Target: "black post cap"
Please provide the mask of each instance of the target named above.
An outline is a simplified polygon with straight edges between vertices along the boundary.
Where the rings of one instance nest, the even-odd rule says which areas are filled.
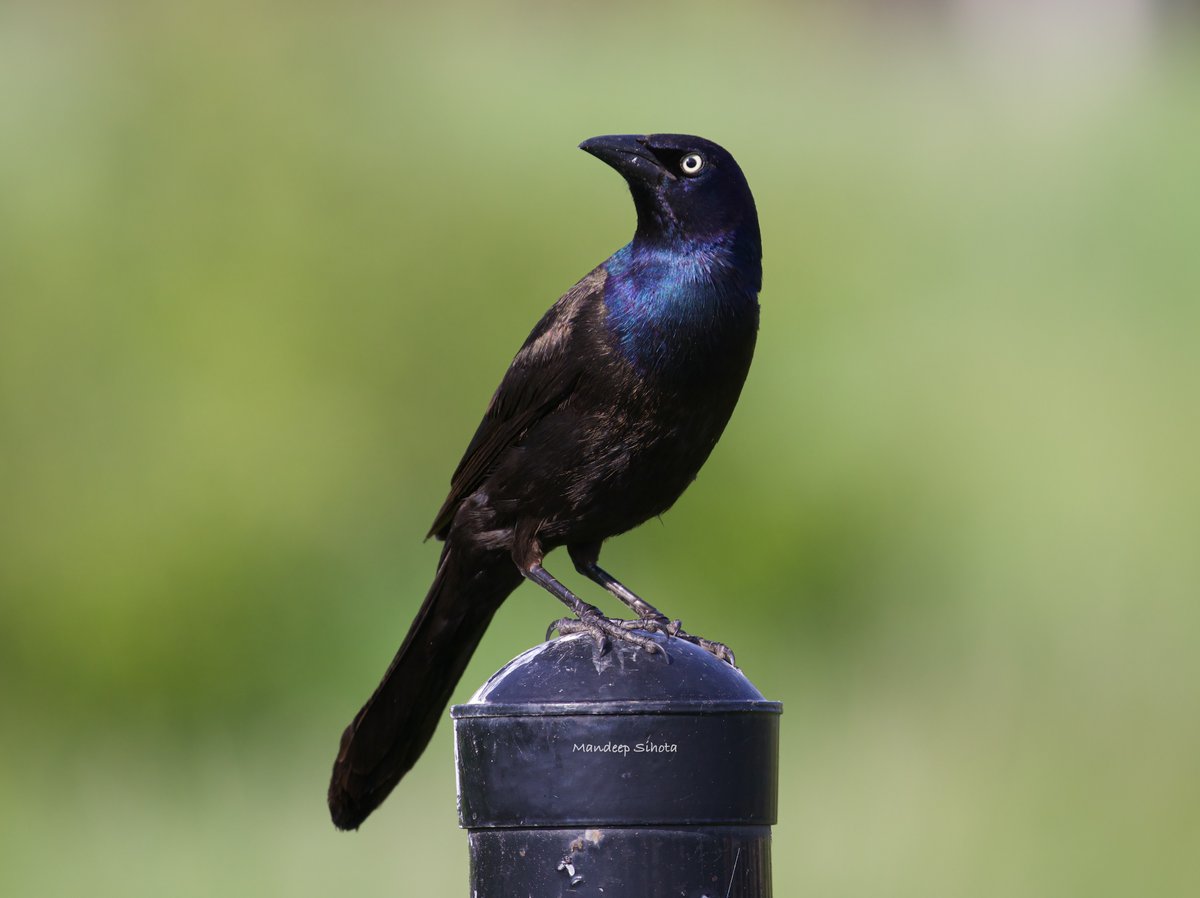
[[[776,814],[779,703],[767,701],[741,672],[686,640],[653,636],[670,654],[670,662],[622,642],[597,657],[590,635],[578,634],[542,644],[517,657],[488,680],[466,704],[454,707],[460,822],[470,833],[473,885],[478,895],[636,894],[640,896],[721,895],[762,898],[770,895],[769,839]]]

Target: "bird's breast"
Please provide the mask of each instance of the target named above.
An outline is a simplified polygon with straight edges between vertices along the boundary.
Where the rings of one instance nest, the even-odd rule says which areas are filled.
[[[758,319],[757,293],[729,260],[702,251],[634,252],[628,247],[610,259],[604,293],[605,325],[616,350],[643,375],[659,375],[721,368],[726,359],[739,365],[747,346],[752,347]]]

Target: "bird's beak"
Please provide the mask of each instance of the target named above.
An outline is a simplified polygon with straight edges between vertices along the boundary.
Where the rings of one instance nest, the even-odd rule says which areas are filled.
[[[591,138],[582,142],[579,148],[602,160],[622,174],[631,185],[635,183],[653,184],[665,175],[670,176],[648,148],[645,137],[636,135],[605,135]]]

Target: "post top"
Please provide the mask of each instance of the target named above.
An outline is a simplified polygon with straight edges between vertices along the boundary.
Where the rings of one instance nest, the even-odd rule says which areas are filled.
[[[580,633],[544,643],[518,656],[489,679],[468,704],[454,707],[460,822],[469,829],[662,826],[770,826],[776,817],[779,703],[767,701],[740,671],[688,641],[655,635],[670,657],[619,642],[597,657],[591,635]]]
[[[658,634],[650,635],[668,654],[649,654],[633,644],[614,642],[603,655],[597,656],[591,635],[579,633],[545,642],[522,653],[499,670],[464,704],[451,708],[454,718],[559,714],[682,713],[694,714],[757,711],[780,713],[780,704],[767,701],[741,671],[692,643]]]

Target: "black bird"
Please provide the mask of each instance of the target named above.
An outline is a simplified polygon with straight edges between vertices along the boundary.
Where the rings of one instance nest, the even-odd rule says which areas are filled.
[[[569,289],[538,322],[509,367],[451,480],[450,492],[428,534],[444,541],[435,579],[399,651],[373,694],[343,734],[328,793],[332,820],[341,829],[356,829],[416,762],[429,741],[452,691],[497,608],[526,577],[565,603],[577,617],[556,622],[559,632],[591,631],[602,650],[606,638],[632,641],[651,653],[662,649],[646,632],[661,632],[692,640],[732,662],[725,646],[691,636],[598,567],[602,542],[668,510],[696,476],[721,434],[739,397],[755,347],[761,279],[761,244],[755,204],[743,174],[729,153],[709,140],[683,134],[593,137],[579,146],[616,169],[627,180],[638,215],[634,239]],[[541,566],[545,554],[565,545],[577,570],[630,606],[637,620],[614,622],[576,596]]]

